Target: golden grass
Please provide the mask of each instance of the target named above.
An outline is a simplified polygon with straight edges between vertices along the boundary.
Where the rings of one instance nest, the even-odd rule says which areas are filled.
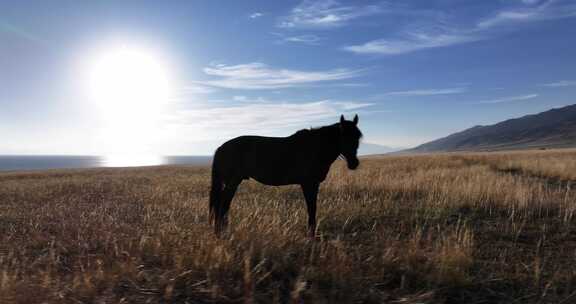
[[[306,236],[306,210],[299,187],[268,187],[252,182],[243,182],[232,205],[229,232],[221,239],[215,238],[207,222],[209,168],[169,167],[118,169],[64,170],[0,174],[0,303],[420,303],[527,303],[554,302],[573,303],[576,299],[576,233],[575,228],[576,192],[572,186],[576,178],[576,150],[527,152],[450,154],[414,156],[389,156],[364,159],[358,171],[348,171],[342,163],[335,164],[327,181],[322,184],[319,199],[319,240],[311,241]]]

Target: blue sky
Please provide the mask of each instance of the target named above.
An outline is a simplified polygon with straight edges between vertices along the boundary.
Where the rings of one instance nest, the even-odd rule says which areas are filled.
[[[25,1],[0,1],[0,138],[0,154],[103,154],[115,152],[140,152],[166,154],[211,154],[214,148],[225,140],[243,134],[286,136],[301,128],[336,122],[340,114],[359,114],[365,141],[395,147],[410,147],[475,125],[495,123],[502,120],[576,103],[576,0],[517,0],[343,1]],[[143,52],[160,66],[169,81],[169,94],[161,95],[166,99],[153,105],[136,100],[111,102],[87,93],[86,84],[91,70],[102,56],[121,49]],[[126,71],[112,67],[96,81],[106,82],[97,88],[110,88],[108,78]],[[122,96],[151,96],[154,85],[140,85],[136,82],[139,92]]]

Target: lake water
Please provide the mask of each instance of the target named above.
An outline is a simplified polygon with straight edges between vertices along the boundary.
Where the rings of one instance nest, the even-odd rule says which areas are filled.
[[[86,168],[109,167],[126,167],[145,166],[168,165],[209,165],[212,158],[211,156],[166,156],[144,155],[124,155],[102,156],[57,156],[5,155],[0,155],[0,171],[31,170],[57,169],[66,168]]]

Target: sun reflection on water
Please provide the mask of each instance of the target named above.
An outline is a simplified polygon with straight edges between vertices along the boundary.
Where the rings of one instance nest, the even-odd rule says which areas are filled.
[[[153,166],[165,164],[164,157],[159,155],[147,154],[112,154],[110,155],[106,155],[102,157],[101,164],[104,167],[124,167],[147,166]]]

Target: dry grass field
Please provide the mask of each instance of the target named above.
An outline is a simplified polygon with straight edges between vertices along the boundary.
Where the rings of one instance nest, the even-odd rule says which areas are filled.
[[[567,303],[576,303],[576,150],[406,156],[388,156],[364,159],[358,171],[348,171],[342,162],[336,163],[320,189],[318,240],[306,238],[306,209],[299,187],[266,187],[251,181],[242,184],[232,206],[229,232],[221,239],[215,238],[207,222],[209,168],[163,167],[120,169],[61,170],[0,174],[0,303]]]

